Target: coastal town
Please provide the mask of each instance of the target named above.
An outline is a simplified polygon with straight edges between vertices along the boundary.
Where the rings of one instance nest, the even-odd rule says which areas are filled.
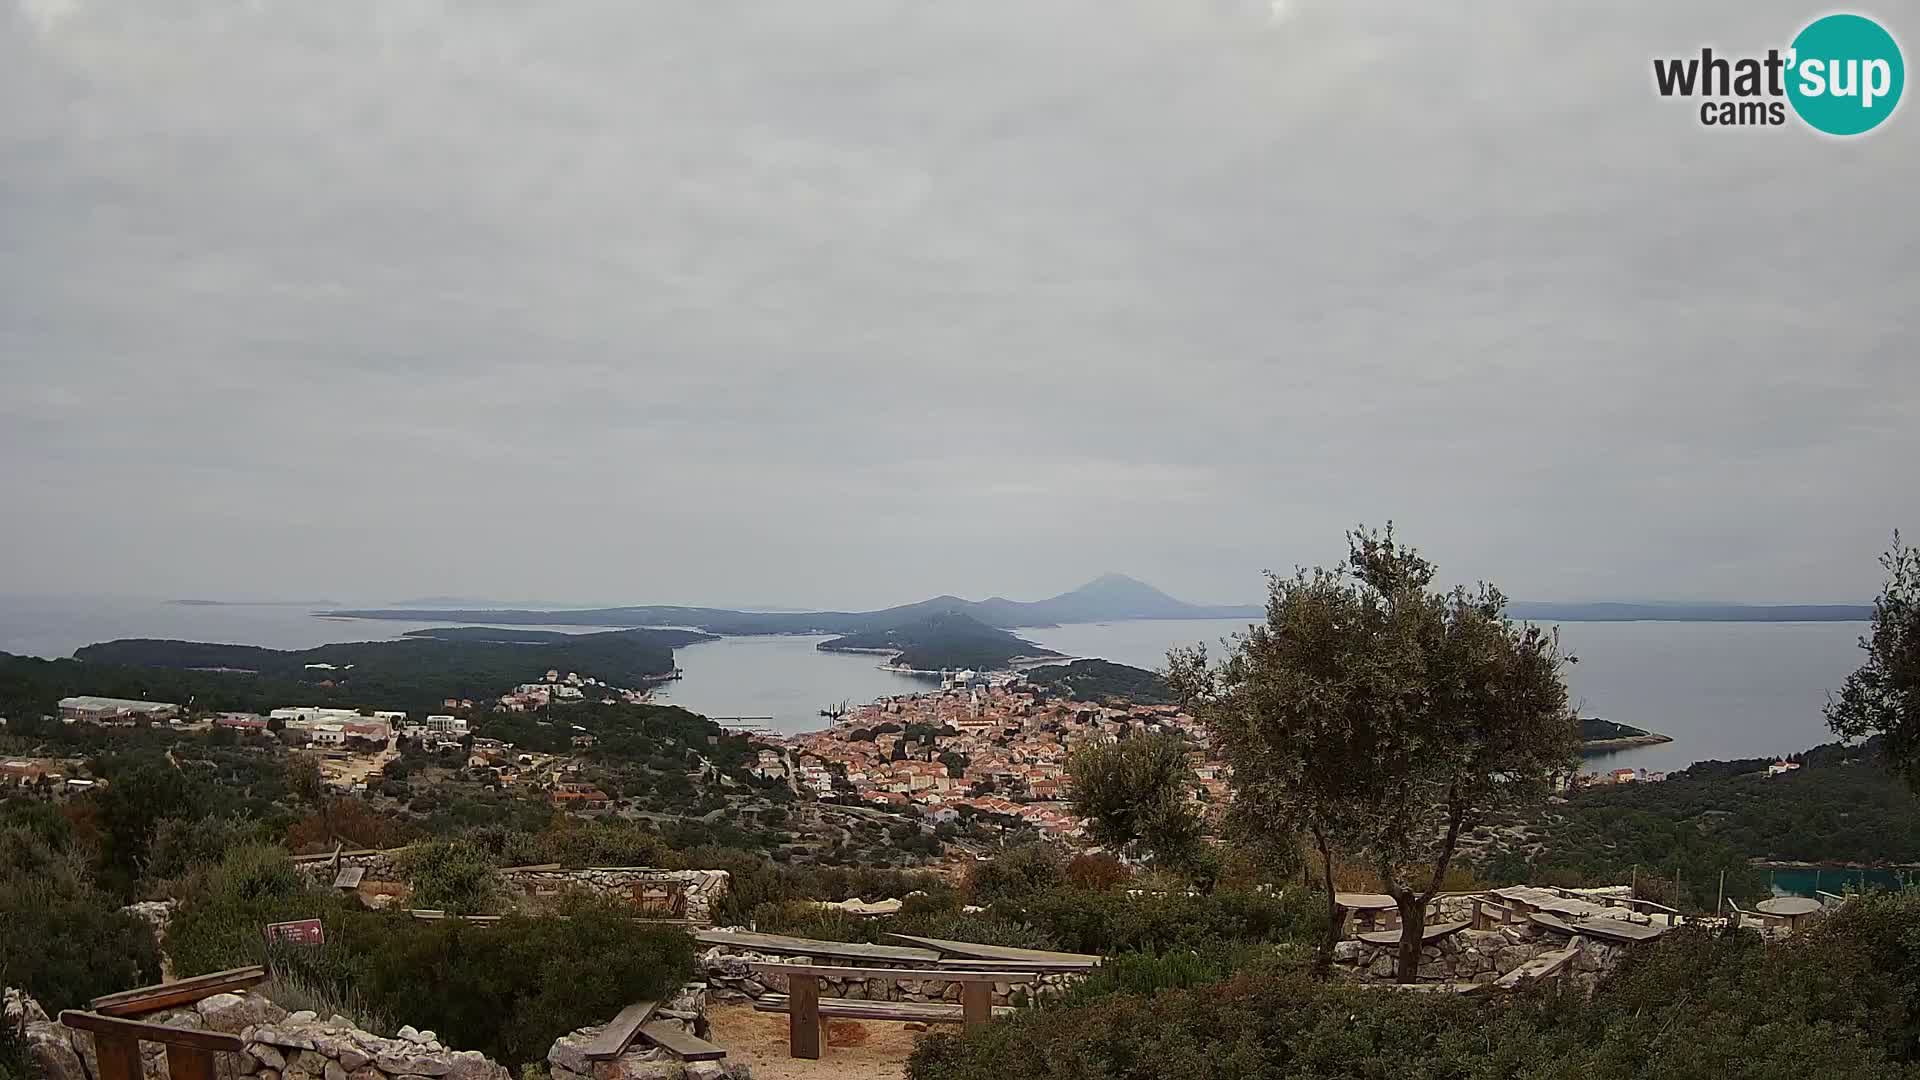
[[[1081,746],[1113,743],[1134,734],[1176,733],[1190,741],[1195,781],[1188,794],[1194,802],[1219,805],[1228,797],[1224,766],[1209,758],[1207,736],[1194,716],[1174,706],[1089,702],[1052,694],[1030,685],[1017,673],[984,674],[968,670],[944,675],[939,692],[886,697],[842,715],[829,729],[785,737],[759,753],[759,774],[789,776],[797,786],[823,799],[848,799],[882,809],[915,814],[936,825],[963,822],[1024,824],[1052,838],[1077,838],[1083,829],[1067,803],[1067,759]]]

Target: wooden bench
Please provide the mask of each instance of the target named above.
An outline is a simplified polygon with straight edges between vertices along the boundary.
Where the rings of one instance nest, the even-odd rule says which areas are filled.
[[[755,974],[785,976],[789,993],[764,995],[754,1004],[758,1011],[785,1012],[789,1017],[791,1058],[819,1059],[823,1040],[822,1018],[836,1017],[929,1022],[962,1022],[970,1029],[987,1023],[995,1013],[991,1000],[993,983],[1033,983],[1041,977],[1033,972],[892,969],[754,962],[750,965]],[[940,1002],[890,1002],[820,997],[822,978],[900,981],[936,980],[962,984],[961,1002],[958,1006]]]
[[[142,1080],[143,1070],[139,1042],[145,1041],[163,1044],[171,1080],[216,1080],[216,1052],[239,1053],[245,1051],[245,1041],[233,1035],[202,1030],[164,1026],[84,1011],[66,1010],[59,1015],[60,1023],[71,1029],[91,1032],[96,1052],[98,1080]]]
[[[190,1004],[214,995],[244,990],[263,982],[268,978],[268,970],[261,966],[249,966],[103,995],[92,999],[89,1005],[93,1013],[111,1017],[130,1017]]]

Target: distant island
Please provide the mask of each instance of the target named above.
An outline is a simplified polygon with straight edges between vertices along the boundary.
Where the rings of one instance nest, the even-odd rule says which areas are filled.
[[[1674,741],[1669,736],[1649,732],[1643,729],[1598,718],[1580,718],[1583,753],[1629,748],[1637,746],[1655,745]]]
[[[255,710],[297,702],[420,710],[438,707],[444,699],[491,698],[519,684],[536,681],[549,669],[591,676],[615,687],[642,689],[671,679],[675,675],[674,648],[714,639],[698,631],[641,629],[575,634],[523,629],[456,627],[419,631],[394,640],[323,645],[313,649],[283,650],[256,646],[155,639],[121,639],[84,646],[66,661],[0,655],[0,712],[47,713],[58,698],[79,693],[197,703],[205,707]]]
[[[873,611],[745,611],[717,608],[673,606],[629,606],[589,609],[537,610],[514,609],[494,610],[417,608],[353,609],[324,612],[333,617],[500,624],[689,627],[723,635],[794,634],[856,635],[903,627],[932,616],[958,612],[990,627],[1006,629],[1090,622],[1156,619],[1256,618],[1265,610],[1257,606],[1214,606],[1187,603],[1125,575],[1106,574],[1073,590],[1040,601],[1014,601],[999,596],[975,602],[950,595]]]
[[[821,651],[874,653],[889,656],[889,667],[924,672],[958,669],[995,670],[1007,668],[1023,660],[1036,660],[1061,655],[956,610],[932,615],[902,625],[842,636],[818,644]]]
[[[1017,601],[998,596],[976,601],[949,595],[873,611],[734,610],[725,608],[651,605],[592,608],[468,608],[413,606],[316,612],[327,617],[463,623],[633,627],[689,627],[720,635],[822,634],[857,635],[904,627],[934,615],[959,612],[987,626],[1005,629],[1130,620],[1259,619],[1265,616],[1262,605],[1203,605],[1180,600],[1148,584],[1122,574],[1108,573],[1072,590],[1038,601]],[[1866,621],[1872,615],[1868,605],[1758,605],[1727,603],[1599,602],[1512,602],[1508,608],[1514,618],[1535,621],[1675,621],[1702,622]]]

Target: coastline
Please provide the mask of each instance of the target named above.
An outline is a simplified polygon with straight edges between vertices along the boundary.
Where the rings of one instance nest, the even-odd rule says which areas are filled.
[[[1660,734],[1650,733],[1644,735],[1600,740],[1584,741],[1581,746],[1581,753],[1600,752],[1670,743],[1674,741],[1672,737]]]

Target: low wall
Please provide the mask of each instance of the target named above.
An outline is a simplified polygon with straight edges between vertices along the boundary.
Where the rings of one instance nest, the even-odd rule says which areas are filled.
[[[477,1051],[454,1051],[440,1043],[434,1033],[402,1027],[400,1037],[389,1039],[356,1028],[342,1016],[321,1022],[312,1012],[290,1013],[257,994],[218,994],[188,1006],[139,1016],[142,1022],[234,1034],[247,1042],[244,1052],[215,1054],[217,1078],[226,1080],[512,1080],[508,1070]],[[27,1023],[29,1054],[47,1080],[101,1080],[92,1035],[43,1019]],[[168,1080],[169,1074],[162,1044],[141,1042],[143,1080]]]
[[[927,964],[862,960],[856,963],[831,958],[757,952],[726,946],[715,946],[700,956],[700,967],[705,974],[711,999],[722,1004],[753,1001],[768,993],[783,994],[788,992],[785,975],[755,973],[750,965],[757,962],[841,964],[868,968],[925,970]],[[858,1000],[909,1002],[960,1002],[962,983],[931,977],[908,980],[821,978],[821,996]],[[1018,1005],[1030,999],[1058,996],[1085,976],[1078,973],[1044,974],[1038,984],[993,983],[992,998],[996,1005]]]
[[[1506,927],[1482,931],[1466,929],[1424,945],[1418,974],[1420,981],[1490,983],[1539,956],[1564,950],[1571,943],[1564,936],[1528,928]],[[1335,976],[1362,982],[1394,982],[1399,945],[1377,945],[1350,939],[1335,945]],[[1601,975],[1615,968],[1625,947],[1578,936],[1571,942],[1578,950],[1569,979],[1584,991],[1590,991]]]
[[[696,926],[711,926],[714,907],[729,888],[730,876],[725,870],[674,870],[644,867],[568,868],[546,865],[500,869],[495,874],[503,889],[514,896],[535,900],[555,897],[567,891],[584,891],[641,904],[646,890],[662,886],[677,890],[685,905],[677,914],[660,911],[661,916],[683,917]],[[406,862],[410,848],[342,852],[337,865],[361,868],[367,882],[404,882],[408,879]],[[294,863],[301,872],[319,884],[330,885],[335,872],[332,855],[299,857]]]
[[[535,900],[557,896],[568,891],[584,891],[641,903],[641,894],[651,886],[677,887],[684,903],[682,915],[695,926],[712,925],[713,906],[727,893],[731,875],[725,870],[672,870],[638,867],[591,868],[570,869],[542,866],[501,869],[497,876],[505,888],[521,896]]]

